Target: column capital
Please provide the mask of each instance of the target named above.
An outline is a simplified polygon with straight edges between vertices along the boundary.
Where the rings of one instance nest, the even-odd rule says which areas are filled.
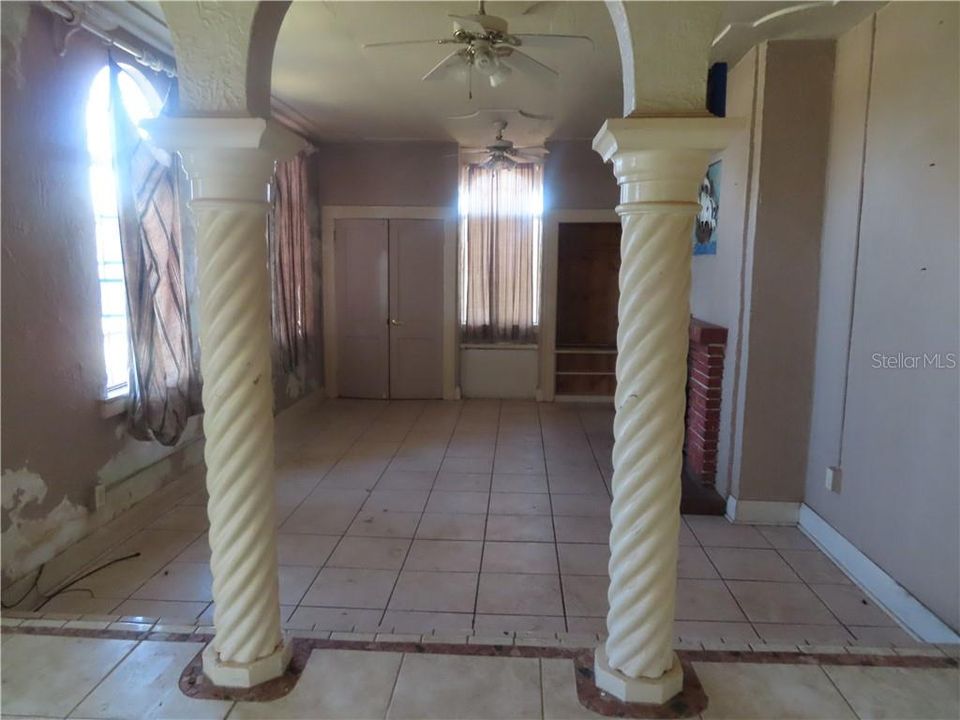
[[[179,152],[191,181],[191,200],[264,203],[267,199],[266,188],[273,173],[276,161],[290,158],[307,146],[307,142],[274,120],[254,117],[233,118],[227,117],[161,117],[143,122],[141,126],[158,146],[168,150]]]
[[[633,211],[644,211],[644,207],[655,203],[659,212],[695,212],[697,190],[711,156],[725,147],[733,136],[745,127],[744,121],[736,118],[694,117],[644,117],[607,120],[594,139],[592,147],[606,162],[613,162],[613,170],[621,189],[621,203],[617,209],[622,214]]]
[[[709,117],[660,117],[618,118],[606,120],[593,140],[592,147],[607,163],[623,153],[672,150],[697,150],[715,152],[726,147],[731,137],[745,127],[745,122],[738,118]]]

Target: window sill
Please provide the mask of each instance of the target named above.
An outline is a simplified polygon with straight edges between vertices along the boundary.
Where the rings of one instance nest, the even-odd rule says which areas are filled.
[[[100,416],[105,419],[121,415],[126,412],[128,397],[128,393],[124,393],[100,400]]]
[[[493,350],[537,350],[539,346],[534,343],[460,343],[460,349]]]

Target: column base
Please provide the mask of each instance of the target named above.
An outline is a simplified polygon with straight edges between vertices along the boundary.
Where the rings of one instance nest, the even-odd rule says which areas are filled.
[[[283,638],[273,653],[248,663],[223,662],[211,641],[202,652],[203,673],[217,686],[239,688],[250,688],[283,675],[290,661],[291,655],[291,645]]]
[[[658,678],[632,678],[610,667],[605,648],[602,644],[595,652],[594,674],[597,687],[624,702],[661,705],[680,693],[683,687],[683,671],[678,656],[674,653],[671,667]]]

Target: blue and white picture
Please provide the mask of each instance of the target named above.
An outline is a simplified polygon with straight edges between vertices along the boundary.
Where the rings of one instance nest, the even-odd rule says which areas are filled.
[[[693,246],[693,255],[716,255],[718,218],[720,198],[719,193],[721,169],[721,161],[717,160],[709,166],[700,187],[699,194],[700,210],[695,219],[692,242]]]

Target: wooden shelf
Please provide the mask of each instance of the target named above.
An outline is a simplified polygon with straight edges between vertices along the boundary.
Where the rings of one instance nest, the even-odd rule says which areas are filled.
[[[557,321],[555,359],[555,391],[557,396],[613,396],[616,386],[618,276],[621,228],[618,223],[562,223],[558,229]]]

